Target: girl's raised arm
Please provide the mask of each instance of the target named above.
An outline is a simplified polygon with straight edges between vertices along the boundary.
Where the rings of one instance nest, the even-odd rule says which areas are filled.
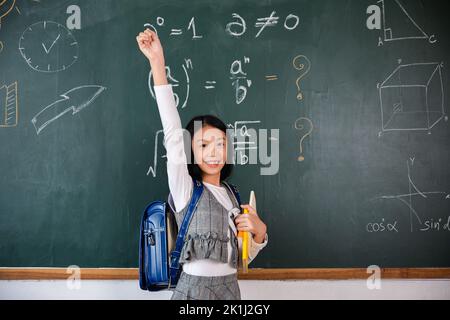
[[[167,153],[167,170],[169,187],[175,206],[176,212],[182,211],[188,203],[193,189],[192,179],[188,172],[183,137],[183,131],[172,89],[172,85],[168,84],[163,49],[160,41],[156,33],[148,29],[139,34],[136,38],[141,51],[149,60],[154,81],[154,89],[164,132],[164,143]]]

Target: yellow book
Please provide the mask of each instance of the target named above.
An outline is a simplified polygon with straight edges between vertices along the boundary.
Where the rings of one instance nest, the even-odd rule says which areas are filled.
[[[237,236],[242,238],[242,256],[243,268],[243,272],[246,273],[248,272],[248,262],[249,254],[250,237],[252,236],[250,232],[241,232],[241,230]],[[250,206],[256,209],[256,199],[254,191],[251,191],[249,203]],[[248,210],[246,209],[245,208],[243,214],[249,214]]]

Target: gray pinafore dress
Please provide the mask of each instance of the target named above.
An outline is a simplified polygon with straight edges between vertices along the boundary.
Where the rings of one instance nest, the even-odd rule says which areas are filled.
[[[193,259],[210,259],[224,263],[228,263],[228,243],[230,239],[227,234],[230,229],[232,248],[231,253],[230,266],[237,269],[240,264],[240,260],[238,256],[238,240],[229,224],[229,216],[234,217],[232,210],[228,211],[219,202],[206,186],[204,189],[190,223],[181,254],[180,259],[180,265]],[[179,280],[172,296],[171,300],[240,300],[241,298],[237,277],[237,273],[225,276],[218,276],[214,277],[190,275],[182,271]],[[240,209],[236,199],[223,181],[220,186],[224,186],[233,204],[233,208]],[[182,221],[187,210],[188,204],[184,209],[174,214],[178,225],[181,225]]]

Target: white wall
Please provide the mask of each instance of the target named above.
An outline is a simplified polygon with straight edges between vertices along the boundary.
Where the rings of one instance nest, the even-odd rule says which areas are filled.
[[[246,300],[295,299],[443,299],[450,300],[450,280],[383,280],[380,290],[367,290],[366,281],[361,280],[341,281],[240,281],[239,282],[241,290],[242,299]],[[69,290],[66,280],[44,281],[0,281],[0,300],[11,299],[169,299],[172,293],[168,291],[155,293],[145,292],[139,289],[138,281],[96,280],[82,280],[80,290]]]

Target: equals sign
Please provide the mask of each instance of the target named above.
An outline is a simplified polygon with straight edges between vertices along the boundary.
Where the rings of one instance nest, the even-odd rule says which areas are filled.
[[[182,30],[180,29],[172,29],[171,32],[170,36],[171,35],[180,35],[182,34]]]
[[[267,77],[266,75],[266,80],[269,81],[273,81],[278,80],[278,76],[276,75],[268,75]]]
[[[216,81],[206,81],[205,89],[209,90],[214,89],[215,89],[215,87]]]

